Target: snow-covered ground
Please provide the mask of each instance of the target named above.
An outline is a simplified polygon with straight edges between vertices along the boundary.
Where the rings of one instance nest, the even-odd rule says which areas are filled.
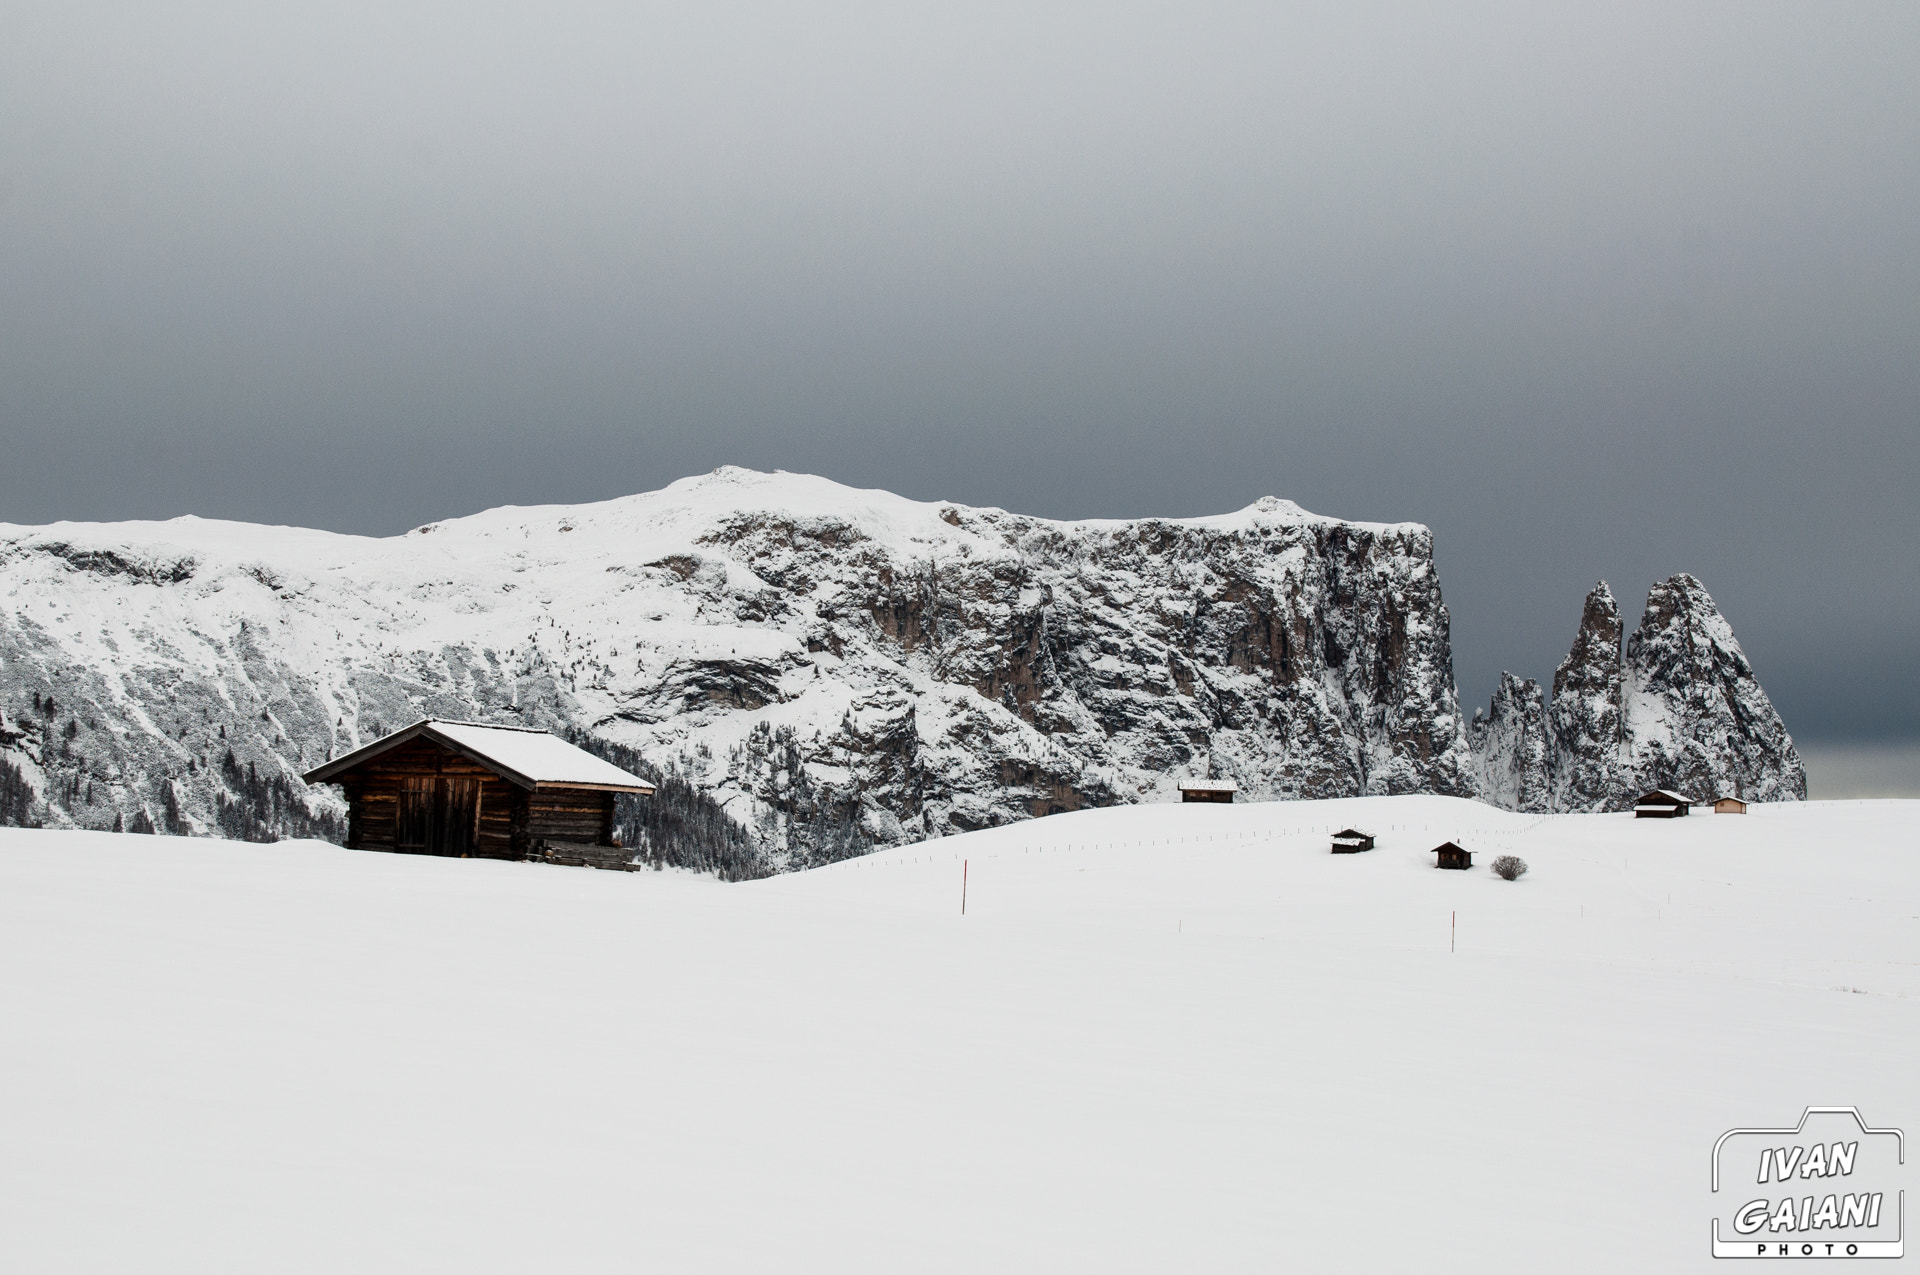
[[[1609,815],[1533,818],[1440,797],[1253,805],[1128,807],[1062,815],[755,883],[356,853],[332,847],[0,829],[0,1267],[25,1271],[1706,1270],[1709,1153],[1727,1128],[1793,1122],[1808,1104],[1854,1104],[1873,1122],[1920,1131],[1920,801],[1809,803],[1668,822]],[[1473,872],[1434,871],[1427,848],[1450,837],[1479,852]],[[1333,857],[1325,834],[1352,823],[1380,834],[1375,852]],[[1530,874],[1506,884],[1483,866],[1502,850],[1527,858]]]

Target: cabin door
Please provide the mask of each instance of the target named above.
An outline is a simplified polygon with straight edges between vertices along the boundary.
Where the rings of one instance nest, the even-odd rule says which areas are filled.
[[[395,848],[398,852],[463,857],[474,852],[480,797],[479,780],[424,777],[404,777],[397,799]]]
[[[434,778],[408,776],[402,778],[397,800],[394,848],[398,853],[430,854],[429,846],[434,822]]]
[[[467,856],[474,853],[479,809],[480,781],[471,779],[444,779],[439,781],[435,814],[439,815],[438,846],[432,853],[453,856]]]

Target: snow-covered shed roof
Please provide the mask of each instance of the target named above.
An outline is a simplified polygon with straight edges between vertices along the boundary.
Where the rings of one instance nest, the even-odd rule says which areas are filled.
[[[1667,790],[1655,789],[1644,794],[1636,800],[1636,806],[1685,806],[1691,804],[1690,799]]]
[[[1191,779],[1179,781],[1178,787],[1181,792],[1237,792],[1237,783],[1229,779]]]
[[[1365,831],[1352,828],[1346,828],[1334,834],[1334,840],[1338,841],[1368,839],[1373,839],[1374,834]]]
[[[579,787],[650,794],[654,787],[646,781],[544,730],[432,719],[425,719],[304,774],[307,783],[327,783],[363,762],[419,737],[432,740],[490,769],[521,787]]]

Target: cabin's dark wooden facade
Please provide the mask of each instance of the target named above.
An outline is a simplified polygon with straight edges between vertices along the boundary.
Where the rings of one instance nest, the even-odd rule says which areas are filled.
[[[614,802],[617,791],[648,792],[649,788],[536,782],[515,776],[477,750],[421,732],[341,768],[337,762],[310,773],[308,781],[339,783],[349,806],[346,845],[350,848],[443,856],[548,861],[600,867],[628,867],[614,836]]]
[[[1472,867],[1472,853],[1450,841],[1435,848],[1436,868],[1464,870]]]
[[[1191,781],[1180,786],[1182,803],[1213,803],[1232,804],[1238,786],[1231,781]]]
[[[614,792],[589,789],[526,789],[501,776],[497,771],[434,740],[418,737],[366,761],[337,778],[349,805],[347,847],[411,853],[508,859],[527,859],[540,841],[552,840],[592,846],[613,846]]]
[[[1686,797],[1663,790],[1654,790],[1641,796],[1635,803],[1634,812],[1636,818],[1669,818],[1684,817],[1689,814],[1690,802]]]
[[[1370,851],[1374,849],[1375,841],[1374,835],[1350,828],[1334,834],[1332,841],[1332,854],[1346,854]]]

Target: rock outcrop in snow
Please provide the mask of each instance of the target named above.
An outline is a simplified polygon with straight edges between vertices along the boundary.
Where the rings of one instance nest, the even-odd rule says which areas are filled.
[[[1699,581],[1682,573],[1654,586],[1639,626],[1622,648],[1622,618],[1605,581],[1588,594],[1574,645],[1555,673],[1552,700],[1540,728],[1532,711],[1541,696],[1537,684],[1505,674],[1488,714],[1477,713],[1469,729],[1483,794],[1497,803],[1524,810],[1600,811],[1628,809],[1637,794],[1660,786],[1703,801],[1727,792],[1757,801],[1805,799],[1805,766],[1728,625]]]

